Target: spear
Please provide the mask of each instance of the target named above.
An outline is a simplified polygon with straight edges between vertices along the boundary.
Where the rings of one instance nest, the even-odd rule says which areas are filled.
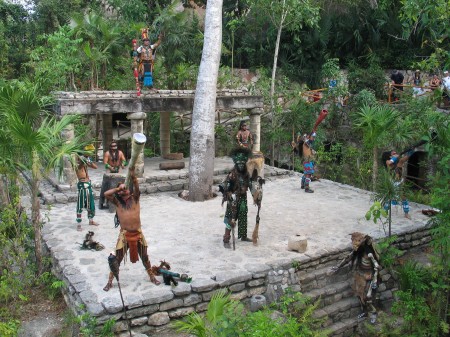
[[[124,316],[127,321],[128,325],[128,329],[130,336],[131,337],[132,337],[131,330],[130,322],[127,316],[127,314],[121,289],[120,283],[119,280],[119,264],[117,260],[115,255],[112,253],[109,254],[108,261],[110,269],[110,270],[116,279],[117,281],[121,299],[123,307],[124,315]]]

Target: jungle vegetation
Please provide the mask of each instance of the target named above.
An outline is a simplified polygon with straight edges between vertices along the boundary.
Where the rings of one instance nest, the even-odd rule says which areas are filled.
[[[421,140],[430,140],[424,147],[426,156],[415,162],[417,169],[426,172],[424,180],[409,180],[407,197],[442,211],[430,220],[433,236],[433,264],[428,269],[412,264],[401,268],[402,283],[392,312],[403,317],[403,324],[394,328],[387,318],[384,323],[383,336],[443,336],[449,332],[450,172],[450,129],[448,113],[435,107],[442,106],[442,92],[440,88],[431,95],[416,98],[411,88],[406,88],[399,104],[387,104],[388,69],[421,70],[423,83],[428,80],[427,76],[450,68],[450,0],[284,0],[277,3],[251,0],[224,0],[222,41],[218,88],[242,88],[264,96],[267,107],[262,117],[261,149],[276,165],[301,170],[299,160],[292,156],[290,143],[297,132],[310,132],[322,103],[327,105],[329,114],[317,136],[317,164],[322,177],[377,192],[381,201],[386,187],[382,181],[380,153],[393,148],[400,152]],[[59,133],[71,120],[54,120],[48,113],[52,91],[113,90],[134,90],[130,54],[132,38],[139,39],[139,28],[149,27],[152,41],[162,32],[164,39],[157,51],[155,69],[156,87],[160,89],[195,89],[203,45],[205,0],[64,0],[64,7],[59,0],[0,0],[0,236],[0,244],[4,253],[0,257],[0,336],[14,336],[18,329],[21,303],[27,301],[31,289],[38,285],[51,290],[63,286],[46,271],[47,262],[39,255],[40,212],[37,192],[41,181],[52,170],[60,168],[60,160],[77,150],[62,141]],[[216,155],[226,155],[233,145],[232,140],[239,120],[231,123],[215,125]],[[189,128],[173,118],[172,151],[189,154]],[[302,95],[310,89],[327,88],[330,79],[336,79],[338,84],[333,90],[324,90],[319,104],[313,104]],[[158,124],[153,119],[147,132],[153,136],[146,153],[158,154]],[[33,211],[31,220],[23,208],[21,198],[24,194],[32,195]],[[235,69],[248,69],[254,80],[245,82]],[[85,128],[78,127],[76,136],[82,138]],[[380,215],[377,220],[387,221]]]

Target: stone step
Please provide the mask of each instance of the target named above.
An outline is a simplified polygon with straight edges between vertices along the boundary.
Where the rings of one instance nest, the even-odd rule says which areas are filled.
[[[187,174],[179,175],[179,173],[162,177],[148,177],[140,183],[140,189],[142,194],[149,194],[163,192],[178,192],[189,188],[189,180]],[[63,188],[52,179],[42,181],[41,186],[41,198],[43,204],[50,204],[61,203],[76,202],[77,198],[77,191],[69,188]],[[289,176],[290,171],[272,168],[267,174],[266,180],[274,180]],[[213,179],[213,184],[216,185],[220,184],[226,177],[226,172],[222,170],[215,172]],[[101,189],[101,183],[92,182],[94,197],[98,201]]]
[[[310,298],[314,302],[320,299],[319,308],[322,308],[333,303],[335,303],[343,299],[348,298],[354,295],[353,291],[351,287],[352,280],[348,280],[328,285],[324,287],[315,289],[308,292],[304,292],[304,296],[305,295]]]
[[[330,331],[330,336],[337,337],[345,337],[354,336],[355,330],[358,325],[358,320],[355,316],[354,318],[350,318],[344,319],[342,321],[332,324],[326,328]]]
[[[302,286],[302,291],[306,292],[310,291],[314,289],[321,288],[341,282],[345,282],[351,278],[351,276],[348,272],[350,268],[348,266],[343,268],[338,272],[332,272],[331,267],[337,262],[333,262],[329,263],[323,263],[324,267],[316,270],[308,271],[300,271],[298,274],[299,279]]]
[[[349,297],[334,303],[330,304],[326,306],[321,309],[326,313],[328,319],[325,326],[327,326],[340,321],[344,319],[355,317],[359,314],[361,310],[359,301],[357,297],[353,296],[354,297]]]

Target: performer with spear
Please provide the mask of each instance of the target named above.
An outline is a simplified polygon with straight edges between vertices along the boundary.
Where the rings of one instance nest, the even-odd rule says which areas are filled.
[[[262,195],[262,185],[265,180],[258,176],[255,169],[251,177],[246,166],[248,160],[251,155],[251,150],[245,147],[240,147],[235,149],[230,153],[235,165],[219,188],[223,195],[222,204],[227,203],[226,213],[224,218],[225,228],[225,233],[223,237],[224,248],[231,248],[230,241],[232,237],[233,251],[235,248],[235,234],[234,232],[236,224],[238,224],[238,239],[244,242],[252,242],[256,244],[258,236],[259,220],[259,213],[261,205]],[[247,192],[250,187],[255,203],[258,207],[258,211],[255,229],[252,236],[253,240],[247,237],[247,216],[248,212],[247,201]]]
[[[301,188],[305,190],[306,193],[313,193],[314,191],[309,187],[311,180],[312,176],[315,172],[314,167],[314,158],[315,152],[312,147],[315,140],[316,134],[317,129],[320,123],[324,120],[328,113],[327,109],[322,109],[314,125],[312,132],[308,135],[306,134],[302,137],[298,135],[297,142],[292,142],[293,151],[297,151],[303,160],[303,174],[301,182]]]

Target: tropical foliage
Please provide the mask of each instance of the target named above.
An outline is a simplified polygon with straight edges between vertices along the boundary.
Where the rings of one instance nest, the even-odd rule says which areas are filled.
[[[323,177],[374,191],[377,199],[368,216],[383,219],[383,204],[406,192],[412,200],[428,200],[440,213],[430,221],[435,259],[423,282],[418,279],[423,272],[405,272],[406,278],[428,286],[419,292],[411,290],[411,286],[401,289],[397,313],[405,317],[405,327],[383,330],[411,335],[444,335],[448,330],[449,238],[450,126],[448,114],[435,111],[443,92],[438,88],[430,97],[414,98],[411,90],[405,89],[400,104],[386,106],[386,69],[416,69],[441,74],[442,70],[450,67],[449,4],[447,0],[391,0],[283,1],[223,0],[223,28],[218,88],[240,87],[263,96],[267,108],[262,117],[261,148],[277,166],[301,170],[301,162],[292,154],[290,143],[296,135],[310,132],[320,109],[326,104],[330,112],[316,139],[318,172]],[[156,53],[155,80],[157,88],[186,90],[196,88],[204,38],[204,16],[206,1],[135,0],[65,0],[44,0],[10,1],[0,0],[0,218],[0,244],[4,249],[0,264],[0,300],[2,304],[0,335],[15,335],[18,325],[11,304],[26,301],[28,283],[17,281],[33,279],[30,275],[45,275],[40,255],[40,232],[42,221],[39,199],[39,183],[52,170],[61,168],[61,161],[80,149],[82,142],[65,143],[60,132],[74,120],[72,116],[57,120],[47,113],[51,91],[112,90],[134,90],[130,53],[132,39],[139,39],[139,29],[149,26],[153,42],[161,33],[163,40]],[[380,152],[394,148],[401,151],[422,139],[430,141],[423,146],[426,154],[417,165],[427,178],[419,185],[412,182],[400,192],[380,169]],[[228,326],[248,326],[235,315],[240,309],[227,301],[217,300],[223,310],[205,319],[193,316],[192,325],[201,326],[197,333],[208,333],[215,329],[226,332]],[[260,336],[264,336],[263,326],[285,336],[301,328],[291,316],[283,324],[269,319],[266,311],[246,316]],[[233,146],[231,134],[236,130],[236,118],[214,127],[217,146],[224,155]],[[189,129],[184,118],[172,118],[175,149],[189,155]],[[158,116],[152,116],[147,130],[156,136],[147,153],[158,154]],[[24,186],[32,201],[32,215],[26,218],[18,186]],[[305,96],[309,89],[326,88],[317,103]],[[251,79],[237,76],[236,68],[247,68]],[[331,79],[337,79],[339,90],[326,90]],[[414,271],[418,266],[407,266]]]

